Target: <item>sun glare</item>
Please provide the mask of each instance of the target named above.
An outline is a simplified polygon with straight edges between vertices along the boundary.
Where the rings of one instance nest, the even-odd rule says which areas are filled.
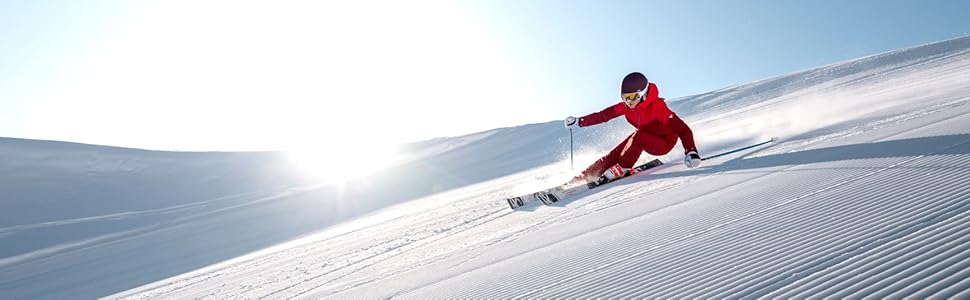
[[[288,151],[288,156],[291,162],[306,173],[306,175],[326,183],[343,184],[350,180],[360,178],[372,174],[392,165],[400,158],[395,147],[361,147],[366,149],[360,149],[356,147],[314,147]]]

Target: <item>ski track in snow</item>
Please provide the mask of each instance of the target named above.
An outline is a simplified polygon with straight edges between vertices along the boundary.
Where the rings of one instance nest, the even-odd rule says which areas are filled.
[[[11,234],[27,230],[76,224],[88,222],[95,222],[109,220],[118,220],[142,217],[148,215],[162,215],[203,210],[204,207],[220,202],[254,195],[258,193],[245,194],[223,197],[211,200],[190,203],[155,209],[132,211],[80,218],[69,219],[8,227],[0,228],[0,235],[7,234]]]

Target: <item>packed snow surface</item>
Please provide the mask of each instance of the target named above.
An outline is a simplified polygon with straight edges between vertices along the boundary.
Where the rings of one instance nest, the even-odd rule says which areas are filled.
[[[406,160],[368,177],[339,184],[321,184],[305,177],[278,153],[172,153],[53,142],[0,139],[0,299],[76,298],[418,298],[808,298],[970,298],[970,110],[970,36],[829,65],[694,96],[668,100],[668,104],[692,127],[701,153],[708,155],[777,137],[776,143],[708,161],[699,169],[685,169],[679,146],[655,169],[547,206],[535,205],[511,211],[503,199],[559,184],[573,175],[569,158],[569,134],[558,121],[493,130],[463,137],[442,138],[405,146]],[[607,124],[576,131],[576,169],[583,168],[633,131],[621,117]]]

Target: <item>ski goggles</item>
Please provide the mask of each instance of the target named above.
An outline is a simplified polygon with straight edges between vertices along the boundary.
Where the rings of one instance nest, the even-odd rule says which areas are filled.
[[[643,99],[646,93],[647,93],[647,88],[642,91],[635,92],[629,93],[625,93],[621,94],[621,99],[625,102],[627,106],[632,108],[632,106],[636,104]]]

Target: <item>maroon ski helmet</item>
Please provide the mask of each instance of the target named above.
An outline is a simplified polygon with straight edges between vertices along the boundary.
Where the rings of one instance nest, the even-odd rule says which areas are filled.
[[[625,76],[622,81],[620,95],[628,93],[642,92],[646,90],[648,85],[648,80],[646,76],[641,73],[637,72],[633,72]]]

